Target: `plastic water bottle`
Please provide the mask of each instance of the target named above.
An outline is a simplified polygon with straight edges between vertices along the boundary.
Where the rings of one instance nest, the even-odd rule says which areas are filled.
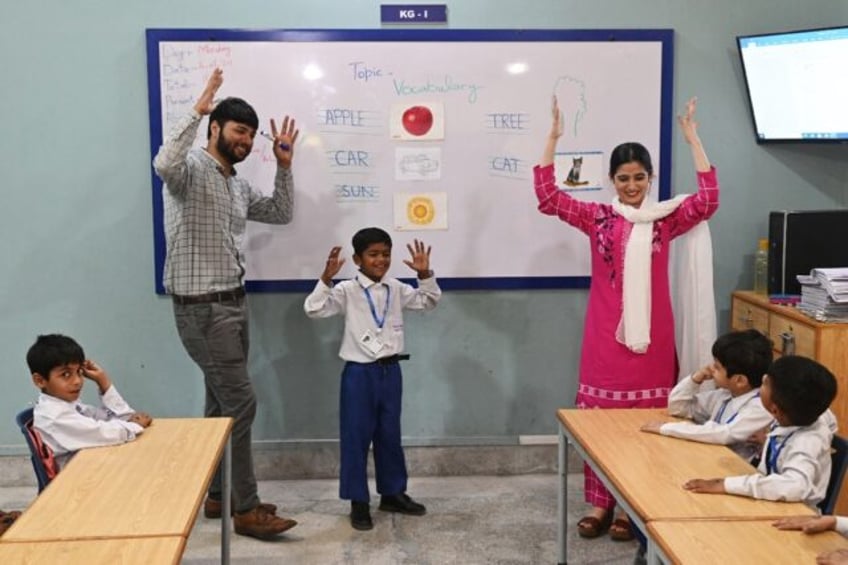
[[[758,242],[758,248],[755,254],[754,261],[754,292],[763,295],[768,295],[768,239],[762,237]]]

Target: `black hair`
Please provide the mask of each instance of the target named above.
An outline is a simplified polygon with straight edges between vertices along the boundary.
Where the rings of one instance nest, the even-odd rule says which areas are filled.
[[[790,425],[805,426],[812,424],[829,406],[836,395],[837,385],[835,377],[826,367],[815,361],[802,356],[783,356],[773,362],[767,372],[771,391],[771,398],[774,403],[786,416]]]
[[[728,377],[739,374],[744,375],[753,389],[761,386],[763,376],[768,369],[772,361],[772,341],[758,330],[750,329],[749,330],[729,332],[719,337],[714,343],[711,351],[713,356],[726,369]]]
[[[653,175],[653,168],[650,154],[646,148],[641,144],[637,142],[627,142],[620,144],[614,148],[610,156],[609,178],[613,178],[615,174],[620,166],[627,163],[634,162],[641,164],[649,175]]]
[[[235,97],[228,97],[217,104],[209,116],[209,122],[207,130],[207,139],[211,139],[211,126],[213,122],[217,122],[222,131],[227,121],[234,121],[248,126],[256,130],[259,124],[258,117],[253,107],[243,99]]]
[[[360,256],[370,245],[378,243],[385,243],[390,249],[392,246],[392,241],[390,235],[385,231],[376,227],[370,227],[359,230],[352,238],[352,244],[355,255]]]
[[[29,348],[26,358],[31,373],[40,375],[47,380],[51,371],[55,368],[74,363],[82,364],[85,359],[83,348],[72,338],[59,334],[39,335],[34,344]]]

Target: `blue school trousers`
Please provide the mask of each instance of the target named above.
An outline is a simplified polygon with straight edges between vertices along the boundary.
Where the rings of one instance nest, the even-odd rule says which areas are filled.
[[[340,499],[366,502],[370,500],[367,476],[367,462],[369,447],[373,442],[376,484],[377,492],[382,495],[393,495],[405,492],[407,488],[407,471],[401,441],[400,421],[401,415],[402,379],[400,365],[397,361],[387,362],[358,363],[349,361],[345,364],[341,379],[340,402],[340,448],[341,454]]]

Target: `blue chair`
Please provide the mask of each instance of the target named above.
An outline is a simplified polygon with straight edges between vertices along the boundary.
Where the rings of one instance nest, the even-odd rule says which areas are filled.
[[[16,417],[16,422],[25,438],[31,454],[31,460],[38,482],[38,492],[41,492],[58,472],[58,466],[55,461],[51,448],[44,443],[39,433],[33,427],[33,408],[28,408],[20,412]]]
[[[831,475],[828,484],[824,500],[818,505],[823,514],[833,514],[834,510],[845,475],[848,470],[848,440],[834,434],[832,441],[831,452],[832,464]]]

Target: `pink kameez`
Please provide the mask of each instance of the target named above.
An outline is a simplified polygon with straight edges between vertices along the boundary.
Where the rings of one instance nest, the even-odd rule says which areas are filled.
[[[714,214],[718,207],[719,193],[715,168],[697,175],[698,191],[684,200],[674,212],[654,222],[651,273],[651,321],[650,344],[645,354],[634,353],[615,339],[622,311],[622,276],[626,243],[633,225],[613,210],[612,205],[577,200],[557,187],[553,165],[534,167],[535,188],[540,212],[557,217],[589,235],[591,254],[591,282],[584,327],[576,403],[579,408],[642,408],[665,407],[670,390],[676,382],[678,367],[675,345],[675,333],[668,274],[670,241]],[[614,500],[587,466],[585,500],[596,507],[613,508]]]

